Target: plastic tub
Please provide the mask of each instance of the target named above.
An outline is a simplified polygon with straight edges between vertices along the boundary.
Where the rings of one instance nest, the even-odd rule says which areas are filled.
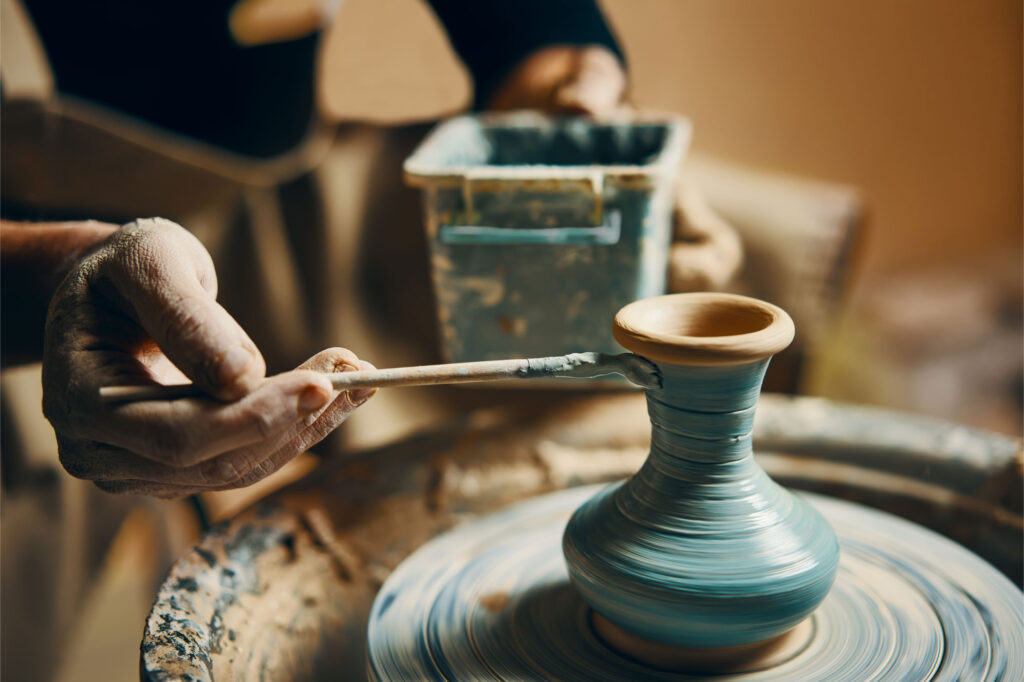
[[[624,123],[604,123],[582,118],[551,118],[531,113],[455,117],[439,125],[404,163],[406,182],[423,189],[425,216],[442,349],[449,362],[554,355],[578,351],[620,352],[612,337],[610,321],[619,308],[636,299],[664,293],[668,247],[670,243],[673,182],[690,139],[690,123],[683,118],[668,116]]]

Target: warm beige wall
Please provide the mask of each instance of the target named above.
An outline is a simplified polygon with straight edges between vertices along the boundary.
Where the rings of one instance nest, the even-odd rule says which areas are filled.
[[[1022,3],[1018,0],[656,0],[605,0],[604,6],[629,55],[634,100],[639,106],[680,111],[695,120],[695,149],[760,167],[854,184],[863,190],[871,213],[870,232],[863,255],[863,274],[869,277],[904,268],[971,258],[997,251],[1022,254]],[[466,77],[447,50],[435,21],[417,0],[348,0],[330,38],[323,68],[326,108],[336,116],[388,120],[439,115],[467,101]]]
[[[394,122],[437,118],[469,105],[470,85],[466,72],[451,50],[441,27],[424,0],[345,0],[338,17],[328,34],[320,68],[322,109],[333,118]]]

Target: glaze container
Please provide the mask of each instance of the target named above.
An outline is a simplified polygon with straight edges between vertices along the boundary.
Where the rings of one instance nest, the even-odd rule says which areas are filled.
[[[595,121],[588,117],[550,117],[531,112],[460,116],[440,124],[404,163],[405,182],[421,189],[442,355],[453,362],[567,354],[581,349],[613,353],[617,348],[607,323],[624,304],[637,299],[664,294],[672,227],[673,185],[690,139],[690,123],[678,116],[652,114],[627,121]]]

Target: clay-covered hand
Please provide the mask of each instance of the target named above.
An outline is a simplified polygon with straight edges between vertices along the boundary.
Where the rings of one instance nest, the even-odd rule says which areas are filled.
[[[735,229],[714,211],[696,189],[681,180],[677,185],[673,218],[674,224],[674,236],[669,257],[668,290],[674,293],[722,290],[735,276],[743,263],[743,248]]]
[[[336,392],[322,373],[373,368],[349,351],[337,348],[322,351],[297,369],[267,379],[261,353],[233,318],[216,301],[217,280],[209,254],[195,237],[173,222],[157,218],[134,221],[117,231],[70,271],[51,301],[45,332],[43,371],[43,410],[57,433],[61,463],[72,476],[93,480],[105,491],[176,497],[201,491],[245,487],[269,475],[329,433],[373,393],[373,389]],[[190,378],[212,397],[108,405],[100,402],[98,388],[108,385],[182,383]]]
[[[520,109],[534,109],[557,114],[582,114],[603,117],[617,113],[624,108],[627,81],[625,71],[617,56],[603,46],[572,47],[558,46],[538,50],[525,59],[493,93],[487,107],[497,111]]]

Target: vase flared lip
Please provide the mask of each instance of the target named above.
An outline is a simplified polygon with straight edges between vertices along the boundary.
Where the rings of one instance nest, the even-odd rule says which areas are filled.
[[[613,335],[617,342],[630,351],[656,362],[681,365],[727,365],[751,363],[767,358],[787,347],[794,337],[795,329],[791,317],[778,306],[753,298],[728,293],[702,292],[665,295],[636,301],[623,307],[614,318]]]

